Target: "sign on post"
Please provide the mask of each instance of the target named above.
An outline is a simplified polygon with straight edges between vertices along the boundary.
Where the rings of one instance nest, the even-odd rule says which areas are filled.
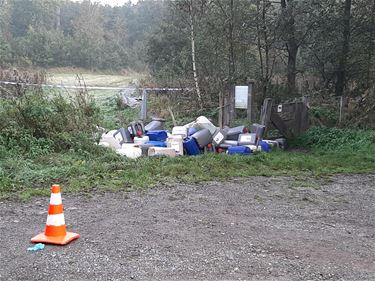
[[[252,118],[252,105],[253,85],[251,82],[249,85],[245,86],[235,86],[235,109],[245,109],[247,112],[247,117],[250,121]]]
[[[235,86],[235,108],[238,109],[247,109],[248,107],[248,106],[249,86]]]

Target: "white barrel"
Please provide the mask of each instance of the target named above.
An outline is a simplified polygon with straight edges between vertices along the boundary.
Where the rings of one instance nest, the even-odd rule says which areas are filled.
[[[172,157],[176,157],[176,152],[173,148],[157,147],[150,147],[148,151],[148,156],[155,156],[162,155]]]
[[[173,148],[176,152],[177,155],[183,155],[183,137],[180,135],[172,135],[174,136],[170,136],[167,140],[167,147],[169,148]]]
[[[116,153],[129,158],[134,159],[138,158],[142,156],[142,149],[138,147],[135,146],[135,144],[123,144],[121,149],[118,149],[117,148]]]
[[[183,126],[176,126],[174,127],[173,127],[172,131],[172,135],[178,136],[182,136],[182,138],[186,138],[188,135],[188,128]]]

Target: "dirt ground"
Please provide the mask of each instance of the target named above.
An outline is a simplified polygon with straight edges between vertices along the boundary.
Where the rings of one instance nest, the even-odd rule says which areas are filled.
[[[213,182],[196,185],[165,185],[145,192],[68,195],[64,196],[65,217],[69,230],[80,233],[81,238],[64,247],[50,245],[40,252],[28,252],[26,248],[32,245],[29,240],[44,228],[49,198],[35,198],[25,203],[6,201],[0,202],[0,280],[7,280],[375,280],[375,175],[352,175],[315,179],[276,177],[256,177],[245,179],[236,179],[226,182]]]

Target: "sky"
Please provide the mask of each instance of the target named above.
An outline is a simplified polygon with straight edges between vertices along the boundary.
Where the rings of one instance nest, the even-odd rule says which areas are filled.
[[[103,4],[108,4],[112,6],[121,6],[125,3],[128,2],[132,2],[134,4],[139,0],[95,0],[92,2],[99,2]]]
[[[98,2],[104,5],[107,4],[113,6],[121,6],[125,3],[130,2],[134,4],[135,4],[139,1],[137,0],[91,0],[91,2]],[[78,2],[83,0],[72,0]]]

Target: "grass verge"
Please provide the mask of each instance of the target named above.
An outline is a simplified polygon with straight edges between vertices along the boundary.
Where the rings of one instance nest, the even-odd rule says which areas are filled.
[[[33,159],[9,158],[1,162],[0,198],[14,198],[27,199],[33,196],[49,195],[51,183],[61,183],[65,192],[88,192],[93,190],[112,191],[130,191],[148,188],[167,183],[197,183],[205,181],[229,179],[233,177],[266,176],[284,175],[289,176],[312,177],[328,175],[338,173],[373,173],[375,169],[375,154],[366,154],[350,152],[344,153],[331,152],[327,153],[315,152],[308,153],[296,152],[283,152],[263,153],[249,157],[208,154],[195,157],[165,158],[141,158],[137,160],[131,160],[118,156],[110,151],[106,151],[103,155],[94,157],[81,156],[76,153],[52,154]]]

